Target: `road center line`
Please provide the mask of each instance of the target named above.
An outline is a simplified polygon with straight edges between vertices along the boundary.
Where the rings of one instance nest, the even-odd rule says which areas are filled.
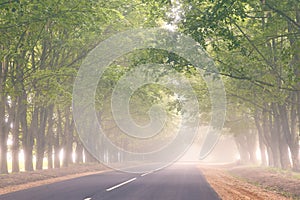
[[[141,177],[145,176],[154,172],[152,171],[145,173],[141,175]]]
[[[133,178],[129,180],[119,184],[105,190],[108,192],[122,186],[131,182],[137,179],[138,178]]]

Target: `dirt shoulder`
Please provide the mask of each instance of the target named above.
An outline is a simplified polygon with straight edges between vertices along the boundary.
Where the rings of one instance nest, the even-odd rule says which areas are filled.
[[[236,167],[227,171],[234,176],[240,177],[244,179],[253,184],[256,184],[268,190],[275,191],[275,192],[283,194],[284,196],[291,197],[295,199],[300,199],[300,173],[296,173],[289,171],[284,171],[276,169],[271,168],[253,167],[246,167],[240,166],[242,167]]]
[[[242,199],[265,200],[275,200],[296,199],[300,199],[300,180],[293,174],[285,174],[281,172],[276,171],[265,168],[241,166],[213,166],[201,165],[200,168],[204,174],[207,180],[210,184],[223,200],[238,200]]]
[[[43,170],[36,171],[30,172],[23,172],[4,175],[0,175],[0,195],[3,194],[21,190],[42,185],[61,181],[79,177],[94,174],[105,172],[110,170],[110,169],[100,164],[75,164],[77,165],[72,165],[68,167],[55,169]]]

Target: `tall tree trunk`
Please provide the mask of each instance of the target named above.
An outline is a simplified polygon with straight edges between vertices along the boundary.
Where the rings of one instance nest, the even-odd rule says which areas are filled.
[[[280,147],[283,148],[284,152],[282,153],[284,154],[282,159],[285,164],[283,167],[285,169],[291,168],[291,165],[289,155],[289,148],[292,149],[293,147],[294,140],[290,130],[289,121],[286,105],[279,105],[278,108],[280,116],[280,123],[282,127],[281,135],[280,139],[281,139]],[[297,142],[298,144],[298,139]]]
[[[293,142],[291,142],[290,148],[292,156],[293,168],[293,170],[298,171],[300,171],[299,150],[300,128],[300,81],[298,80],[297,79],[293,87],[297,90],[292,94],[292,98],[291,119],[291,135]],[[300,33],[300,29],[293,24],[289,20],[287,21],[288,25],[288,29],[289,35],[288,37],[292,51],[293,55],[292,62],[291,60],[290,67],[295,70],[294,71],[295,77],[300,77],[300,42],[298,36]],[[296,17],[295,19],[296,23],[300,24],[300,9],[299,4],[296,0],[295,2],[291,1],[291,5],[295,11],[295,15]],[[297,131],[296,122],[298,118],[298,133]]]
[[[18,172],[20,171],[19,164],[19,141],[19,135],[20,133],[19,128],[20,124],[19,115],[20,117],[19,108],[20,101],[19,100],[19,96],[12,104],[12,115],[13,120],[12,135],[12,172]]]
[[[268,166],[272,167],[275,166],[274,162],[272,149],[268,146],[266,147],[268,158]]]
[[[53,167],[53,149],[54,137],[53,128],[54,122],[53,118],[54,104],[50,105],[48,109],[49,109],[48,114],[48,121],[47,138],[47,155],[48,165],[48,169],[52,169]]]
[[[75,149],[76,154],[76,158],[75,160],[77,164],[82,163],[83,163],[83,147],[80,141],[79,142],[79,138],[76,143],[76,151]]]
[[[250,157],[247,147],[247,143],[246,139],[247,140],[245,135],[243,134],[245,133],[240,133],[242,134],[239,134],[234,137],[235,139],[236,144],[240,155],[240,163],[243,164],[249,164],[250,162]]]
[[[280,168],[280,162],[279,143],[279,134],[273,126],[273,117],[272,113],[264,111],[263,114],[263,125],[264,135],[266,136],[266,140],[268,143],[269,150],[271,150],[272,154],[271,152],[272,157],[273,165],[270,165],[279,168]],[[270,154],[269,155],[270,157]]]
[[[275,104],[273,102],[272,105],[272,113],[269,114],[269,121],[271,133],[271,145],[273,157],[274,162],[274,166],[278,168],[281,168],[280,145],[280,125],[278,120],[278,116]]]
[[[33,171],[33,154],[34,136],[34,131],[36,130],[35,126],[36,128],[35,122],[37,125],[37,113],[38,115],[36,108],[33,114],[31,123],[30,128],[28,128],[27,119],[27,105],[23,103],[22,104],[22,111],[20,115],[21,117],[20,122],[21,120],[21,125],[23,133],[23,146],[25,162],[25,170],[28,171]],[[23,100],[23,102],[25,98],[27,101],[27,97],[26,94],[22,94],[24,95]]]
[[[56,168],[60,168],[61,163],[60,162],[60,153],[61,149],[60,144],[60,137],[62,134],[62,119],[61,112],[59,108],[57,108],[57,114],[58,118],[57,123],[57,128],[54,141],[54,167]]]
[[[15,108],[12,108],[13,123],[12,134],[12,142],[13,140],[12,149],[12,172],[19,172],[20,170],[19,156],[20,146],[20,138],[21,134],[20,129],[20,123],[22,112],[22,110],[24,106],[24,102],[25,100],[22,95],[24,91],[21,89],[24,89],[23,82],[23,74],[22,67],[18,61],[14,61],[16,62],[13,62],[13,69],[16,76],[16,77],[11,76],[11,81],[17,94],[18,94],[16,98],[13,100],[13,104]],[[26,54],[26,51],[22,51],[21,56],[21,58],[24,58]],[[24,135],[21,136],[24,137]]]
[[[37,128],[36,143],[36,169],[40,170],[43,169],[43,163],[45,148],[45,133],[47,117],[47,109],[45,108],[40,108],[40,113],[39,124]]]
[[[281,141],[279,145],[280,154],[280,158],[281,168],[284,169],[291,169],[291,162],[289,158],[289,149],[288,145],[284,139],[282,140]]]
[[[0,174],[6,174],[8,173],[7,152],[7,144],[8,134],[5,116],[5,97],[3,96],[1,97],[0,106],[0,145]]]
[[[267,161],[266,148],[264,139],[263,135],[263,131],[260,123],[260,118],[257,110],[255,113],[254,119],[255,123],[258,133],[258,139],[260,151],[261,159],[261,164],[262,166],[266,166],[268,165]]]
[[[33,132],[29,131],[27,119],[27,111],[28,113],[27,106],[27,95],[23,81],[20,81],[21,89],[21,95],[19,96],[20,100],[19,102],[20,114],[20,121],[21,129],[23,134],[22,139],[22,145],[24,153],[24,166],[26,171],[33,171],[33,149],[34,141]],[[19,72],[19,77],[18,75],[19,80],[23,80],[24,78],[24,73],[21,69]]]
[[[247,149],[249,153],[250,159],[250,163],[253,164],[257,164],[257,158],[256,154],[257,146],[257,132],[252,129],[251,128],[247,134],[246,133]]]
[[[90,154],[88,150],[85,149],[87,148],[84,148],[85,162],[88,163],[97,163],[98,162],[96,158],[93,157],[91,153]]]
[[[70,109],[69,107],[65,109],[65,118],[64,135],[64,145],[63,150],[64,148],[63,166],[66,167],[71,163],[72,163],[72,157],[73,133],[73,121],[70,121]]]
[[[70,125],[68,138],[70,142],[68,147],[69,149],[69,158],[68,156],[69,161],[68,162],[72,164],[74,162],[73,159],[73,151],[74,135],[75,123],[73,119],[74,118],[71,118]]]
[[[8,67],[8,63],[5,58],[3,62],[1,63],[0,74],[0,174],[6,174],[8,173],[7,152],[7,148],[8,130],[9,132],[8,127],[9,127],[6,120],[6,100],[7,102],[5,90],[6,75]]]
[[[292,163],[293,167],[293,170],[296,171],[300,170],[299,161],[299,136],[297,130],[297,94],[296,92],[292,92],[291,97],[290,119],[290,136],[289,147],[291,154]],[[300,129],[299,130],[300,132]]]
[[[278,155],[276,151],[276,148],[274,148],[274,144],[272,144],[271,129],[270,120],[270,114],[267,113],[266,109],[264,109],[262,113],[262,125],[263,135],[264,135],[267,148],[268,156],[268,160],[269,166],[275,167],[277,164],[277,162],[275,162],[274,158],[276,158],[276,161],[279,160]],[[274,155],[273,156],[273,151],[276,154]],[[268,117],[269,115],[269,119]]]
[[[299,152],[300,147],[297,148],[299,149],[297,149],[290,150],[295,152],[292,154],[293,165],[293,169],[296,171],[300,171],[300,159],[299,161],[300,157]],[[298,142],[300,139],[299,140],[300,136],[300,91],[298,91],[297,94],[297,106],[296,104],[297,110],[298,127],[298,136],[296,132],[296,135],[298,138]],[[300,89],[300,86],[299,87]],[[299,146],[299,143],[298,144]]]

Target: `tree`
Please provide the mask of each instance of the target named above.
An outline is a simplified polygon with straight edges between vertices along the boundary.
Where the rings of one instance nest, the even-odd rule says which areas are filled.
[[[183,3],[184,15],[180,27],[185,33],[189,33],[212,53],[219,67],[220,74],[237,80],[234,82],[230,82],[230,87],[235,86],[231,84],[245,85],[245,88],[236,88],[230,91],[229,95],[234,98],[240,100],[250,103],[245,105],[252,111],[258,130],[261,150],[264,154],[264,146],[266,146],[269,156],[269,164],[277,167],[288,168],[292,165],[294,170],[299,170],[299,158],[298,154],[299,144],[299,127],[296,128],[296,124],[300,121],[299,113],[296,108],[299,103],[296,97],[299,92],[299,62],[297,62],[299,58],[299,2],[295,1],[289,1],[279,2],[275,0],[265,1],[235,1],[226,0],[217,2],[209,1],[192,1],[187,4]],[[288,151],[293,152],[292,161],[289,160]]]

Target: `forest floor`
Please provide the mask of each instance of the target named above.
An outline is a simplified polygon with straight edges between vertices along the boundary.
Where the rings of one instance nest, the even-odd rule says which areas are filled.
[[[200,165],[201,170],[210,184],[223,200],[241,200],[245,199],[262,200],[300,199],[300,174],[268,168],[246,166],[226,165]],[[84,164],[79,165],[74,165],[64,168],[47,170],[43,170],[31,172],[23,172],[6,175],[0,175],[0,194],[3,194],[24,189],[74,178],[82,176],[105,172],[110,170],[110,169],[100,164]]]

